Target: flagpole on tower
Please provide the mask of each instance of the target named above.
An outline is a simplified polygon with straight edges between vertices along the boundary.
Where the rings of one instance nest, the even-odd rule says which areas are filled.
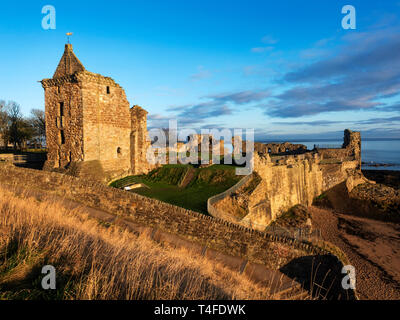
[[[73,34],[72,32],[68,32],[66,33],[67,37],[68,44],[70,44],[70,36],[74,35]]]

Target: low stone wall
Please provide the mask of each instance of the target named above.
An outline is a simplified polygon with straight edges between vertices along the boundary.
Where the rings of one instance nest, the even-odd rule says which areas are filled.
[[[111,213],[125,217],[135,223],[156,228],[170,233],[179,235],[186,239],[230,255],[246,259],[251,262],[263,264],[272,269],[277,269],[294,259],[302,256],[318,254],[326,254],[330,252],[322,245],[318,245],[308,242],[302,242],[291,238],[275,236],[230,223],[223,220],[178,207],[132,193],[113,188],[97,183],[53,172],[48,172],[16,167],[0,163],[0,184],[11,187],[17,186],[53,194],[76,201],[91,207],[98,208]]]
[[[7,161],[15,163],[37,162],[44,162],[46,159],[46,153],[27,153],[23,154],[5,153],[0,153],[0,161]]]
[[[288,142],[282,143],[263,143],[255,142],[254,145],[254,151],[259,153],[272,154],[300,154],[304,153],[308,151],[306,146],[302,144],[293,144]],[[241,150],[247,150],[245,148]]]
[[[322,160],[333,159],[337,160],[338,161],[344,161],[349,158],[351,154],[349,150],[341,148],[322,148],[320,149],[318,148],[316,149]]]
[[[233,194],[234,193],[241,187],[252,179],[252,174],[248,175],[243,178],[233,186],[227,190],[221,193],[209,198],[207,202],[207,208],[208,212],[211,216],[219,218],[224,218],[225,214],[216,208],[215,204],[219,201]]]

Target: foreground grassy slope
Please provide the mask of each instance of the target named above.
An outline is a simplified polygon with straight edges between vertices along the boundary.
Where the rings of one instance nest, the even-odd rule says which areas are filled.
[[[246,278],[204,258],[192,255],[187,251],[161,247],[144,237],[137,237],[112,225],[108,227],[88,218],[81,209],[71,212],[65,209],[61,203],[44,201],[38,202],[32,198],[20,198],[0,187],[0,299],[268,299],[265,288],[259,287]],[[46,264],[54,265],[57,273],[57,290],[42,290],[41,285],[41,268]]]
[[[239,181],[244,176],[239,176],[235,174],[236,166],[226,165],[215,165],[204,168],[195,168],[190,165],[181,165],[166,165],[153,171],[146,175],[136,176],[130,176],[114,182],[110,185],[119,188],[135,183],[143,183],[148,187],[139,188],[132,191],[136,193],[189,209],[207,214],[207,201],[210,197],[220,193],[228,189]],[[190,174],[190,179],[185,180],[186,174]],[[181,185],[182,182],[189,183],[186,185]]]

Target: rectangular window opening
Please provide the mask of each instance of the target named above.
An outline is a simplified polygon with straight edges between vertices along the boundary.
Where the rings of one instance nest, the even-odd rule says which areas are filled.
[[[65,139],[64,130],[61,130],[60,133],[61,140],[61,144],[65,144]]]
[[[106,89],[107,90],[107,94],[110,94],[110,87],[108,85]]]
[[[59,106],[60,110],[60,115],[61,117],[64,116],[64,102],[60,102]]]

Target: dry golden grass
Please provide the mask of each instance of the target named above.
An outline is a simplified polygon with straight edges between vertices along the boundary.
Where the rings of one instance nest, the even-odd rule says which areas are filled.
[[[38,201],[32,198],[18,196],[0,187],[0,298],[5,299],[269,299],[267,289],[255,284],[245,277],[229,270],[204,258],[192,255],[187,251],[160,247],[144,236],[137,237],[130,233],[114,226],[105,227],[97,221],[90,218],[78,209],[70,213],[61,203],[54,201]],[[42,277],[41,268],[48,264],[53,265],[57,272],[57,290],[43,290],[40,285]]]

